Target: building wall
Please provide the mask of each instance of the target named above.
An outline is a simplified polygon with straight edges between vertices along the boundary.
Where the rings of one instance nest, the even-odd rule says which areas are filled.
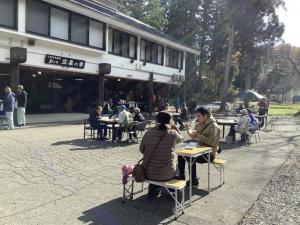
[[[98,63],[108,63],[112,64],[112,72],[110,76],[115,77],[142,80],[148,80],[150,71],[154,73],[154,78],[156,82],[168,83],[172,83],[172,76],[177,75],[184,76],[185,66],[185,59],[182,70],[167,67],[148,63],[145,66],[139,59],[140,54],[138,49],[138,58],[132,63],[129,58],[121,57],[109,54],[107,50],[103,51],[70,43],[30,34],[25,32],[26,10],[25,0],[19,0],[18,21],[18,28],[16,31],[3,28],[0,27],[0,63],[9,63],[9,48],[16,46],[27,48],[28,52],[28,57],[27,62],[23,65],[28,66],[52,69],[58,69],[96,75],[98,74]],[[44,62],[46,53],[47,54],[62,56],[76,59],[85,60],[86,64],[84,69],[67,68],[63,67],[45,64]],[[74,6],[68,1],[53,1],[47,1],[53,3],[59,3],[60,6],[77,11],[79,10],[78,6]],[[35,40],[35,45],[33,46],[28,45],[29,38]],[[86,15],[89,10],[81,9],[81,13]],[[114,28],[118,24],[114,22]],[[105,22],[109,21],[106,17]],[[109,40],[106,37],[106,43]]]

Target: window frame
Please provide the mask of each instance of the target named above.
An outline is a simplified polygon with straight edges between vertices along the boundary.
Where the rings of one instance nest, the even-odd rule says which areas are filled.
[[[138,44],[138,38],[136,35],[117,29],[113,27],[109,27],[108,32],[109,35],[111,29],[112,37],[111,36],[112,44],[112,49],[110,52],[108,48],[108,54],[121,57],[130,59],[137,60]],[[115,43],[114,38],[115,32],[119,32],[120,36],[120,49],[119,53],[115,53],[114,51]],[[124,56],[122,51],[123,49],[123,37],[124,35],[128,37],[128,39],[127,52],[128,56]],[[135,38],[135,50],[134,57],[130,57],[130,47],[131,47],[130,43],[130,39],[131,37]],[[109,42],[108,45],[110,45]]]
[[[28,5],[28,1],[26,0],[25,15],[26,15],[25,22],[26,25],[25,30],[26,33],[33,34],[38,36],[45,37],[50,39],[62,41],[62,42],[74,44],[79,46],[86,47],[103,51],[106,51],[107,46],[106,45],[106,36],[107,24],[101,21],[92,18],[82,14],[75,12],[72,11],[50,3],[41,1],[42,0],[31,0],[48,6],[48,35],[45,35],[30,31],[28,31],[27,24],[28,13],[27,9]],[[68,15],[68,40],[51,36],[51,8],[53,8],[64,11],[69,14]],[[78,43],[73,41],[71,41],[71,21],[72,15],[75,15],[86,18],[88,20],[87,39],[87,44]],[[103,47],[101,48],[93,46],[90,45],[89,35],[90,31],[90,21],[94,21],[103,24]]]
[[[141,38],[141,42],[144,41],[145,43],[145,59],[143,60],[141,59],[142,53],[142,47],[140,50],[140,61],[145,62],[151,64],[162,66],[164,66],[164,58],[165,46],[161,44],[159,44],[153,41],[149,40],[145,38]],[[158,50],[160,45],[162,48],[161,63],[158,62],[158,52],[160,51],[157,51],[157,62],[153,62],[153,53],[152,55],[153,47],[155,45],[157,46],[157,50]],[[151,46],[150,53],[150,60],[147,60],[147,47],[150,46]]]
[[[70,24],[71,26],[70,22],[71,12],[67,10],[60,7],[52,6],[50,4],[49,10],[50,14],[49,12],[49,37],[59,40],[68,41],[68,43],[71,37],[70,36]],[[51,35],[51,16],[52,8],[55,9],[63,11],[67,13],[68,13],[68,36],[67,40],[65,39],[60,38],[52,36]]]
[[[165,63],[166,67],[182,70],[183,70],[184,64],[183,66],[184,62],[184,52],[180,50],[167,46],[166,49],[166,53],[167,54],[169,50],[169,56],[166,55],[166,59],[168,58],[170,60],[166,60],[166,65]],[[171,60],[172,61],[173,56],[172,55],[175,51],[177,55],[176,59],[177,57],[177,66],[175,67],[171,65],[170,64]],[[179,54],[182,54],[181,65],[181,67],[179,67]]]
[[[14,20],[15,18],[14,24],[13,26],[9,26],[0,24],[0,27],[3,28],[14,30],[18,30],[18,13],[19,9],[18,4],[18,0],[13,0],[14,2]]]
[[[89,46],[89,36],[90,22],[89,18],[81,15],[82,14],[74,13],[73,12],[69,14],[69,40],[72,44],[73,43],[85,46]],[[86,22],[87,31],[85,35],[86,35],[86,41],[87,43],[85,44],[74,41],[72,41],[72,17],[75,16],[76,18],[76,16],[80,18],[81,17],[85,17],[83,18],[87,21]]]

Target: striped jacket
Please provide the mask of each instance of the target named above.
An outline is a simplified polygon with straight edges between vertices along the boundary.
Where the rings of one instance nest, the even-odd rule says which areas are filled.
[[[183,140],[183,136],[174,130],[169,129],[165,131],[160,130],[157,128],[153,128],[147,132],[144,136],[141,142],[140,147],[140,151],[144,156],[144,163],[149,159],[148,164],[143,166],[145,166],[147,175],[147,179],[152,180],[159,181],[163,181],[172,179],[175,175],[177,168],[177,156],[175,152],[175,145]],[[152,155],[151,154],[157,144],[164,133],[165,135]]]

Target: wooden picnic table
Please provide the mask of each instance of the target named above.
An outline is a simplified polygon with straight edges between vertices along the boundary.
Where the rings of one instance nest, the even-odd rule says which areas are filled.
[[[223,139],[225,136],[225,126],[232,126],[237,125],[237,121],[233,120],[225,119],[219,119],[221,120],[217,120],[217,124],[223,126]]]
[[[207,147],[199,146],[188,149],[189,143],[186,143],[186,147],[178,149],[175,151],[178,156],[182,156],[187,163],[189,167],[189,181],[190,179],[189,188],[189,202],[191,206],[192,200],[192,166],[196,161],[197,157],[207,154],[208,154],[208,160],[207,158],[208,166],[208,193],[210,193],[210,153],[212,152],[212,148],[211,147]]]

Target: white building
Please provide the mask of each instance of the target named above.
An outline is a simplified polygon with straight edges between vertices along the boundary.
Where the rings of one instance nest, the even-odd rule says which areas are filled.
[[[170,84],[177,84],[185,80],[185,59],[187,53],[199,54],[199,51],[185,45],[165,34],[135,19],[123,14],[118,11],[118,4],[110,0],[0,0],[0,88],[10,84],[13,88],[19,83],[23,84],[29,92],[29,111],[35,112],[46,111],[64,111],[58,105],[71,108],[79,102],[85,102],[95,98],[102,103],[105,95],[109,96],[113,95],[118,91],[131,91],[141,96],[149,95],[146,101],[150,103],[153,93],[153,83]],[[19,64],[18,59],[14,62],[20,51],[25,51],[28,60]],[[109,74],[105,74],[103,64],[111,64],[111,70]],[[124,82],[127,86],[127,90],[121,90]],[[17,47],[17,53],[11,51],[13,47]]]

